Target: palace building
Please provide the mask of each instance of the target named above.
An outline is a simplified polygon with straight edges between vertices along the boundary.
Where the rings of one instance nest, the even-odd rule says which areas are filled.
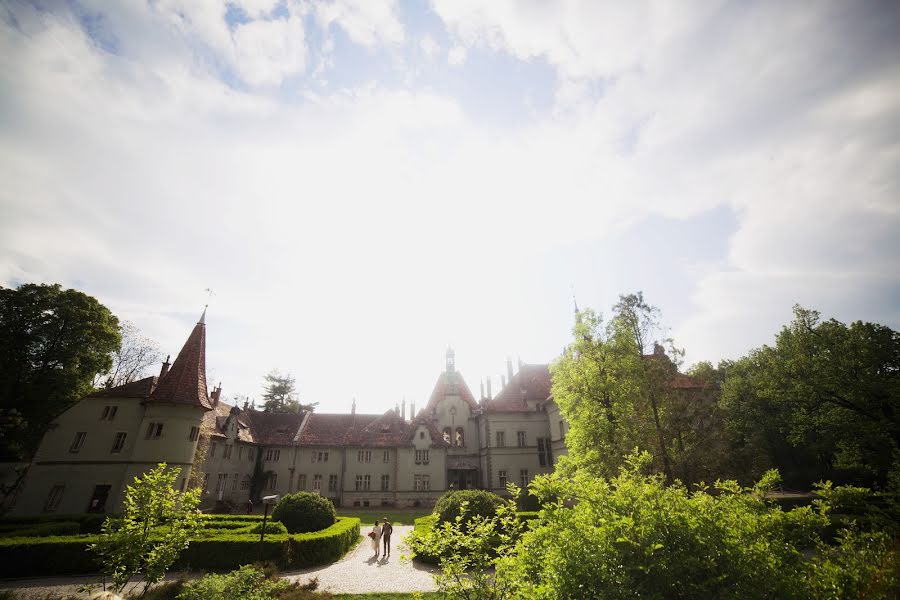
[[[556,459],[565,452],[566,424],[552,398],[549,365],[521,365],[515,374],[507,362],[508,378],[499,394],[491,396],[490,385],[477,401],[455,366],[454,352],[448,349],[445,365],[428,400],[417,413],[413,403],[379,414],[357,414],[354,405],[349,414],[300,413],[292,414],[267,413],[221,402],[221,386],[208,391],[205,364],[206,327],[204,312],[173,363],[164,363],[159,375],[93,393],[61,414],[44,436],[10,514],[119,512],[126,488],[136,476],[162,462],[182,469],[178,486],[186,490],[192,467],[202,472],[203,508],[244,505],[251,495],[287,494],[305,489],[328,497],[338,506],[429,506],[447,489],[479,488],[505,494],[507,481],[524,487],[536,474],[551,472]]]

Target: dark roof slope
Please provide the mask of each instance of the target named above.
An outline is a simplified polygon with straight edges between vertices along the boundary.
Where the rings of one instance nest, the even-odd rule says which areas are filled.
[[[150,396],[156,384],[157,380],[156,376],[150,376],[142,379],[111,388],[98,390],[87,397],[129,398],[146,398]]]
[[[552,383],[548,365],[544,364],[533,365],[527,364],[521,366],[518,371],[501,391],[492,399],[484,403],[485,411],[508,412],[533,412],[535,408],[529,408],[526,402],[545,401],[550,397]]]
[[[440,374],[434,388],[426,407],[427,412],[433,410],[439,401],[448,395],[460,395],[469,405],[472,410],[476,410],[478,406],[462,375],[458,371],[448,372],[445,371]]]
[[[378,415],[330,414],[312,412],[300,436],[299,444],[305,446],[338,446],[343,445],[345,437],[354,425],[355,421],[359,418],[365,419],[369,417],[373,419]]]
[[[284,413],[275,413],[256,411],[243,411],[242,414],[247,420],[255,442],[264,445],[292,445],[307,413],[290,414]]]
[[[160,381],[149,397],[149,401],[162,402],[198,406],[208,410],[213,409],[208,396],[205,368],[205,320],[201,317],[168,372]]]

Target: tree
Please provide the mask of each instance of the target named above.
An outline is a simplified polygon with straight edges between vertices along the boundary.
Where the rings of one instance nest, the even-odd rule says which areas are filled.
[[[108,370],[112,364],[110,356],[119,346],[121,341],[117,318],[95,298],[74,290],[64,290],[58,285],[24,284],[15,289],[0,288],[0,410],[5,418],[13,414],[22,419],[23,427],[6,431],[0,442],[0,458],[25,458],[34,451],[48,425],[56,416],[92,390],[91,381],[97,373]]]
[[[681,354],[668,339],[662,341],[668,345],[668,355],[658,341],[663,335],[658,310],[645,302],[641,293],[621,296],[613,311],[612,319],[606,323],[592,310],[580,311],[576,317],[572,343],[552,366],[553,396],[570,425],[566,440],[569,456],[562,464],[586,468],[595,474],[607,477],[614,475],[622,463],[622,457],[632,448],[652,449],[668,482],[673,482],[676,473],[694,479],[706,475],[705,469],[688,469],[688,461],[695,461],[697,453],[706,448],[710,419],[703,419],[715,405],[714,401],[697,402],[687,390],[677,391],[673,384],[681,377],[669,355],[678,358]]]
[[[809,482],[822,478],[853,478],[883,484],[900,449],[900,333],[882,325],[857,321],[848,325],[833,319],[822,322],[819,312],[795,306],[793,321],[776,336],[775,345],[758,348],[732,366],[723,385],[722,404],[728,426],[739,443],[754,448],[757,463],[773,463],[785,469],[795,480]]]
[[[263,396],[264,406],[263,410],[267,412],[284,413],[297,413],[314,410],[318,403],[303,404],[298,400],[294,378],[289,374],[282,375],[278,370],[273,370],[263,378],[266,382]]]
[[[200,489],[194,489],[184,492],[177,491],[175,487],[181,468],[168,469],[166,463],[160,463],[157,467],[139,476],[127,487],[123,507],[123,513],[120,519],[108,517],[103,525],[99,541],[91,546],[102,564],[105,573],[113,578],[113,591],[121,594],[134,577],[141,576],[136,585],[143,584],[142,597],[153,583],[163,579],[168,569],[201,528],[201,515],[197,509],[200,499]]]
[[[121,338],[121,344],[118,350],[113,352],[111,368],[95,377],[93,383],[95,387],[111,388],[135,381],[147,376],[148,368],[159,362],[162,356],[158,344],[154,341],[141,335],[139,330],[131,322],[125,321],[120,324],[119,330]]]

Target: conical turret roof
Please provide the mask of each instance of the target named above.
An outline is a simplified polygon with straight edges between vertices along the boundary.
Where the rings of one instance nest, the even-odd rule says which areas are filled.
[[[200,407],[208,410],[212,409],[208,395],[205,368],[205,320],[206,308],[168,372],[160,381],[147,400],[151,402],[160,402],[191,405]]]

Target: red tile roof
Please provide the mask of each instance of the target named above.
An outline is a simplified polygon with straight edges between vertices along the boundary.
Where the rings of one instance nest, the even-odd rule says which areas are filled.
[[[160,402],[192,405],[201,407],[208,410],[213,409],[208,396],[205,368],[205,325],[202,318],[194,328],[167,374],[160,380],[148,399],[151,402]]]
[[[300,445],[307,446],[328,446],[333,447],[343,445],[345,437],[358,419],[366,420],[368,418],[375,419],[378,415],[330,414],[312,412],[300,436]]]
[[[440,374],[427,404],[425,410],[429,412],[435,408],[437,403],[443,399],[446,395],[460,395],[469,405],[472,410],[478,409],[478,406],[462,375],[458,371],[450,372],[445,371]]]
[[[142,379],[111,388],[99,390],[87,396],[89,397],[129,398],[148,398],[156,385],[157,379],[154,375]]]
[[[542,402],[548,399],[551,394],[551,387],[552,383],[548,365],[544,364],[535,365],[527,364],[521,366],[518,371],[501,391],[493,399],[483,403],[484,410],[488,412],[534,412],[534,402]],[[531,409],[527,404],[527,400],[532,402]],[[523,402],[523,390],[525,400]]]

